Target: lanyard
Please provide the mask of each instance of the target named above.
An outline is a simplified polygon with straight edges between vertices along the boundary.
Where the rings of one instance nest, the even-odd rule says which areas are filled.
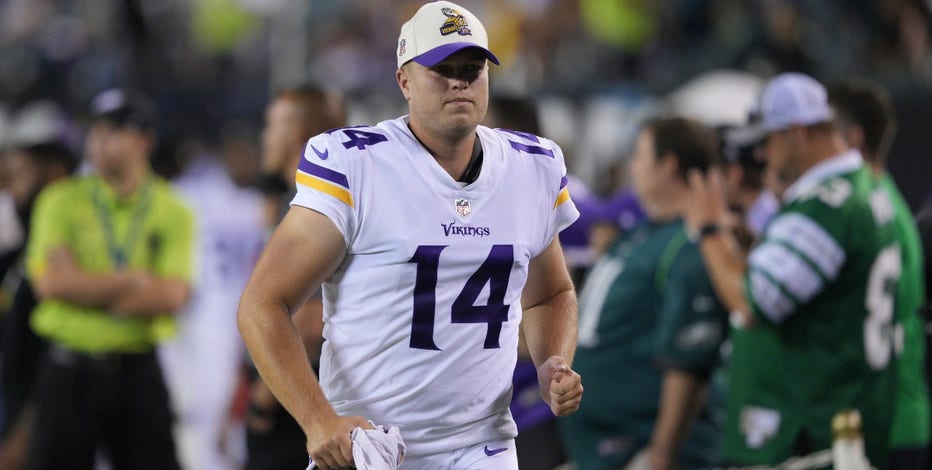
[[[152,179],[148,178],[141,191],[140,199],[136,205],[133,212],[130,225],[127,231],[126,236],[122,243],[118,242],[115,229],[110,210],[102,198],[99,185],[94,185],[92,193],[92,199],[107,242],[108,253],[115,267],[121,269],[127,266],[136,240],[140,233],[151,202],[151,195]]]

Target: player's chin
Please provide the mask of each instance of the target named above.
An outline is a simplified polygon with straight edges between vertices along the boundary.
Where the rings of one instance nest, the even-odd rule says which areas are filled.
[[[469,126],[474,127],[480,122],[481,118],[472,105],[468,107],[452,107],[447,114],[449,122],[453,126],[462,126],[464,127]]]
[[[445,134],[449,137],[455,139],[463,138],[463,137],[474,132],[479,121],[478,119],[471,115],[453,115],[446,121]]]

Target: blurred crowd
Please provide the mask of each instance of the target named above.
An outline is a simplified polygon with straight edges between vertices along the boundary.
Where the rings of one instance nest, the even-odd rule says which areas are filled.
[[[181,0],[146,2],[135,0],[4,0],[0,7],[0,129],[36,100],[52,100],[70,118],[81,116],[95,93],[112,86],[127,86],[146,91],[157,103],[162,116],[156,168],[168,172],[178,168],[172,156],[190,139],[215,143],[229,133],[254,134],[264,105],[272,91],[309,80],[338,90],[348,95],[351,122],[375,122],[395,114],[403,105],[392,81],[395,26],[417,9],[417,1]],[[699,75],[719,69],[737,69],[765,78],[785,69],[803,72],[829,82],[850,76],[868,76],[888,86],[904,112],[912,116],[905,125],[923,116],[932,78],[929,10],[922,0],[847,1],[701,0],[658,2],[631,0],[483,0],[470,3],[480,17],[488,17],[491,46],[506,64],[492,73],[492,93],[534,95],[556,108],[544,110],[543,127],[560,143],[573,149],[572,168],[588,184],[619,156],[617,149],[632,145],[633,133],[605,132],[598,126],[607,119],[629,116],[633,108],[674,91]],[[894,163],[894,174],[913,174]],[[919,196],[906,192],[912,204]]]
[[[235,327],[236,302],[262,246],[293,194],[295,159],[308,137],[337,126],[374,123],[398,114],[405,104],[394,82],[396,29],[422,1],[365,0],[0,0],[0,313],[3,324],[0,468],[19,468],[37,412],[30,398],[39,384],[39,362],[48,347],[34,334],[27,318],[35,305],[27,273],[27,247],[34,205],[41,189],[72,174],[89,175],[100,169],[90,131],[103,120],[116,129],[151,131],[154,140],[146,152],[155,174],[171,183],[193,215],[191,278],[196,280],[176,318],[179,333],[159,351],[174,420],[173,433],[183,469],[281,468],[306,459],[300,433],[251,369]],[[888,93],[897,128],[886,167],[913,214],[932,204],[932,161],[927,154],[928,130],[932,124],[932,12],[922,0],[672,0],[476,0],[463,3],[485,21],[493,49],[504,66],[491,69],[492,102],[487,124],[545,135],[560,144],[566,154],[571,193],[582,218],[560,236],[579,291],[584,292],[590,269],[623,237],[634,233],[647,216],[632,183],[638,144],[646,122],[657,133],[667,124],[649,120],[661,114],[693,119],[723,138],[714,158],[760,173],[764,165],[751,144],[729,133],[747,123],[769,78],[785,71],[803,72],[828,85],[854,78],[869,79]],[[569,460],[551,415],[541,417],[533,372],[523,374],[519,363],[512,407],[524,436],[532,436],[518,451],[530,469],[550,469]],[[759,238],[765,223],[751,220],[757,209],[772,215],[778,202],[758,200],[764,175],[734,182],[732,205],[748,216],[746,242]],[[313,364],[319,344],[319,298],[310,301],[299,321]],[[140,91],[146,102],[129,100],[102,111],[91,102],[110,89]],[[695,367],[706,382],[719,381],[711,359]],[[145,122],[137,129],[132,113],[145,108]],[[553,452],[526,452],[543,442]],[[580,345],[585,346],[587,330],[581,324]],[[607,442],[606,453],[625,443]],[[741,200],[745,182],[753,194]]]

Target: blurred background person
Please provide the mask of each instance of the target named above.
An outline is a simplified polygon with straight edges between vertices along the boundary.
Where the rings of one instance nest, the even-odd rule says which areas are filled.
[[[773,192],[765,183],[766,175],[765,168],[766,160],[763,150],[763,134],[759,129],[751,127],[728,126],[719,129],[721,154],[723,158],[723,171],[726,202],[734,218],[730,226],[740,243],[747,249],[763,232],[765,226],[779,209],[780,204]]]
[[[592,219],[588,234],[588,243],[590,251],[594,259],[606,252],[620,233],[632,231],[646,219],[646,214],[630,184],[622,181],[626,180],[619,177],[619,181],[614,184],[611,193],[599,201],[596,215]]]
[[[26,277],[21,255],[25,244],[25,237],[21,246],[16,250],[17,256],[10,270],[0,277],[5,289],[9,287],[10,301],[3,310],[0,346],[0,392],[3,408],[3,421],[0,430],[0,468],[16,469],[21,468],[35,419],[35,410],[33,394],[39,368],[43,360],[47,344],[33,332],[29,325],[30,316],[37,302],[31,285]],[[5,189],[14,201],[19,224],[26,229],[24,234],[27,238],[33,204],[39,192],[46,186],[71,174],[77,166],[76,157],[64,142],[50,136],[47,142],[15,145],[0,158],[0,163],[11,177]]]
[[[752,73],[739,70],[714,70],[697,75],[664,96],[664,107],[669,114],[694,118],[717,132],[728,206],[733,217],[728,227],[738,235],[746,246],[761,233],[765,224],[778,208],[779,203],[773,193],[765,184],[765,160],[762,147],[764,134],[759,128],[749,126],[749,121],[756,120],[756,109],[764,80]]]
[[[21,268],[21,257],[25,248],[26,236],[32,205],[38,192],[44,185],[73,171],[76,164],[72,148],[77,146],[73,135],[73,124],[60,105],[46,98],[40,98],[24,104],[18,109],[7,116],[4,112],[3,102],[0,98],[0,228],[0,281],[12,268]],[[0,313],[13,294],[0,288]],[[14,274],[18,273],[17,281],[22,274],[16,269]]]
[[[93,165],[95,174],[65,179],[43,189],[35,205],[26,256],[27,272],[40,301],[30,320],[33,329],[50,343],[36,393],[38,416],[27,460],[27,468],[43,469],[66,468],[93,470],[99,452],[117,469],[180,469],[176,458],[169,398],[155,351],[156,345],[175,332],[174,314],[188,301],[193,268],[194,224],[192,213],[167,182],[151,173],[149,158],[156,142],[153,112],[143,98],[115,88],[99,94],[91,103],[92,122],[86,142],[86,153]]]
[[[182,147],[189,155],[181,155],[183,170],[171,182],[194,212],[197,237],[196,271],[190,300],[178,316],[179,334],[162,344],[159,352],[177,421],[175,429],[179,458],[184,469],[231,470],[242,466],[245,455],[245,439],[240,425],[238,433],[227,417],[236,393],[245,349],[237,329],[235,319],[238,299],[265,241],[266,231],[262,196],[246,177],[240,183],[233,178],[239,170],[235,166],[239,158],[258,160],[256,153],[242,157],[237,156],[238,148],[226,142],[231,138],[223,133],[217,146],[191,145]]]
[[[629,164],[634,189],[648,218],[631,232],[621,234],[594,266],[580,297],[580,331],[575,366],[586,373],[586,397],[577,413],[561,421],[561,431],[571,457],[579,470],[623,468],[639,456],[639,465],[658,470],[677,468],[707,468],[715,466],[720,426],[709,403],[709,378],[719,363],[719,347],[725,338],[727,317],[714,292],[696,246],[687,238],[682,217],[688,193],[685,174],[693,168],[704,172],[718,164],[715,134],[696,121],[679,118],[660,118],[647,121],[638,136],[634,154]]]
[[[309,137],[346,125],[346,107],[342,94],[309,85],[303,85],[285,89],[277,94],[267,107],[261,139],[262,149],[261,162],[262,174],[260,186],[264,195],[264,218],[266,230],[270,233],[287,211],[296,192],[295,175]],[[308,460],[305,434],[293,417],[278,402],[250,362],[248,363],[249,397],[246,420],[248,453],[247,468],[251,470],[283,470],[306,467]],[[309,359],[316,373],[318,369],[323,338],[322,301],[318,290],[292,317],[303,338]]]
[[[900,255],[894,232],[892,203],[856,149],[849,148],[834,124],[825,88],[810,76],[786,72],[769,81],[759,100],[768,170],[791,184],[783,193],[781,210],[766,227],[760,241],[746,254],[724,226],[728,211],[721,174],[689,174],[690,195],[686,215],[690,229],[701,234],[698,243],[717,293],[730,312],[732,351],[728,368],[727,418],[722,449],[726,465],[777,465],[787,459],[831,448],[833,441],[831,422],[839,411],[854,408],[860,412],[865,433],[864,446],[871,466],[886,468],[895,379],[892,326],[894,301],[892,289],[900,275]]]
[[[835,111],[835,119],[841,134],[850,146],[860,151],[866,163],[881,180],[881,184],[895,209],[894,222],[901,255],[901,272],[895,295],[894,327],[896,332],[896,368],[897,382],[890,438],[890,469],[909,469],[926,468],[928,464],[930,433],[930,405],[924,365],[926,359],[925,326],[920,309],[925,305],[923,252],[919,234],[911,210],[886,169],[889,151],[896,132],[896,123],[888,92],[875,83],[864,81],[846,81],[830,87],[828,93],[829,102]]]
[[[295,178],[298,163],[309,138],[317,134],[346,125],[347,110],[343,95],[339,93],[310,85],[301,85],[284,89],[276,94],[266,109],[265,116],[265,125],[262,130],[261,139],[262,150],[260,187],[265,195],[267,209],[266,220],[270,229],[277,225],[288,208],[296,191]]]

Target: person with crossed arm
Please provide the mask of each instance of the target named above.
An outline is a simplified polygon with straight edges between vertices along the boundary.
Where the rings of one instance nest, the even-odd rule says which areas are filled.
[[[168,394],[156,352],[157,345],[177,331],[174,315],[187,304],[191,290],[195,234],[195,217],[178,193],[163,179],[153,174],[149,160],[156,141],[154,112],[145,98],[123,89],[110,89],[96,96],[91,104],[92,122],[86,142],[87,155],[96,170],[92,174],[66,178],[44,188],[36,201],[26,255],[27,272],[39,301],[29,322],[35,332],[50,343],[36,391],[37,419],[25,467],[33,469],[95,469],[99,448],[115,469],[178,469]]]

